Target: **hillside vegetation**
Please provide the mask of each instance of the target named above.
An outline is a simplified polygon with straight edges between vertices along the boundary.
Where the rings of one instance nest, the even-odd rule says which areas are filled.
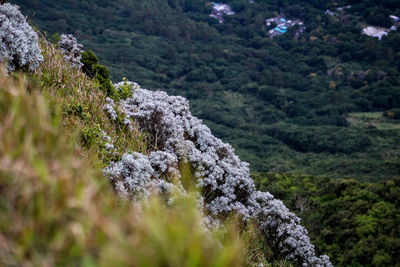
[[[8,78],[3,67],[0,72],[0,167],[0,264],[4,266],[83,266],[107,266],[114,264],[126,266],[240,266],[244,263],[245,238],[238,236],[233,224],[227,224],[224,232],[205,233],[194,195],[178,200],[166,210],[163,201],[155,197],[139,207],[118,198],[101,172],[105,161],[102,157],[103,143],[95,133],[100,125],[116,140],[116,147],[126,150],[145,151],[146,143],[141,133],[124,135],[109,120],[102,108],[105,97],[98,84],[64,62],[63,55],[42,39],[44,61],[34,75],[16,74]],[[89,134],[82,140],[84,132]]]
[[[319,177],[291,174],[257,174],[254,178],[257,185],[261,190],[268,190],[279,198],[283,200],[286,205],[302,218],[304,224],[309,229],[311,238],[318,248],[327,253],[335,266],[398,266],[400,261],[398,252],[400,248],[400,178],[374,183],[366,183],[351,179],[342,179],[336,180],[325,177]]]
[[[201,0],[101,1],[61,1],[39,0],[21,1],[14,0],[41,30],[53,33],[73,33],[88,49],[92,49],[109,68],[112,78],[126,77],[150,89],[162,89],[171,94],[183,95],[190,100],[191,110],[207,124],[219,138],[233,145],[240,156],[251,164],[253,172],[262,171],[287,172],[355,178],[361,180],[376,181],[393,177],[400,172],[398,119],[388,117],[380,123],[355,123],[352,114],[378,112],[382,114],[400,105],[399,69],[400,55],[400,31],[392,31],[381,40],[361,34],[362,27],[366,25],[390,27],[393,23],[388,15],[400,15],[397,1],[256,1],[250,4],[248,0],[226,1],[236,13],[220,23],[210,16],[211,3]],[[307,28],[302,35],[296,37],[296,28],[289,29],[287,34],[269,38],[265,19],[283,14],[289,19],[300,19]],[[333,17],[325,13],[327,9],[337,13]],[[335,9],[348,5],[352,6],[341,11]]]
[[[372,5],[369,1],[324,3],[302,0],[303,7],[294,1],[263,2],[229,1],[236,13],[221,24],[209,17],[210,5],[205,1],[90,1],[68,2],[33,1],[21,4],[28,10],[39,10],[33,20],[41,27],[46,26],[51,33],[63,25],[85,41],[85,48],[104,51],[97,56],[90,50],[84,51],[73,35],[52,35],[33,30],[16,7],[0,4],[0,155],[0,266],[52,266],[56,265],[121,266],[328,266],[398,266],[400,243],[399,122],[400,114],[398,94],[398,31],[393,31],[381,40],[359,35],[359,26],[366,23],[387,27],[392,22],[384,19],[376,22],[374,12],[398,14],[397,5],[391,1]],[[264,35],[268,29],[258,27],[265,18],[258,13],[264,9],[269,16],[277,15],[277,9],[293,17],[299,17],[307,23],[307,30],[300,38],[295,31],[270,39]],[[257,173],[251,179],[249,165],[237,156],[232,146],[215,137],[207,126],[190,112],[193,108],[219,136],[231,141],[243,156],[251,161],[256,170],[289,171],[293,174]],[[125,78],[115,85],[110,79],[123,74],[152,88],[163,87],[168,91],[185,95],[192,101],[160,91],[147,90]],[[330,17],[321,11],[349,3],[353,6],[337,17]],[[372,44],[379,55],[368,58],[358,50],[367,51]],[[118,62],[112,58],[125,50],[138,52],[135,56],[120,55]],[[298,173],[329,174],[329,176],[315,176]],[[67,23],[53,23],[60,19],[68,18]],[[98,23],[100,30],[94,31],[93,23]],[[111,71],[101,63],[111,66]]]
[[[191,114],[187,100],[179,96],[168,96],[164,91],[152,92],[126,80],[117,84],[111,84],[107,68],[100,64],[92,51],[83,52],[73,35],[61,35],[55,46],[38,35],[19,12],[18,5],[0,4],[0,58],[2,65],[0,76],[1,111],[0,184],[1,195],[0,208],[1,237],[0,260],[3,265],[104,265],[108,264],[150,266],[222,266],[279,264],[330,267],[329,257],[316,255],[305,228],[300,223],[300,219],[269,193],[257,191],[249,174],[248,164],[237,157],[232,147],[213,136],[209,128]]]

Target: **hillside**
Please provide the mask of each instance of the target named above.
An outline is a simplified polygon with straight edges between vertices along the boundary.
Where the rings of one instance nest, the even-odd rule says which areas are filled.
[[[112,85],[106,66],[101,65],[92,51],[82,51],[81,46],[72,35],[61,35],[55,44],[50,43],[29,25],[17,6],[5,4],[0,6],[0,122],[0,264],[7,266],[60,266],[108,266],[113,263],[122,266],[213,266],[295,265],[325,267],[332,266],[328,256],[316,254],[307,232],[296,215],[288,210],[282,202],[269,193],[256,190],[247,163],[240,160],[230,145],[213,136],[209,128],[191,114],[187,100],[180,96],[169,96],[166,92],[142,89],[138,84],[126,80]]]
[[[60,112],[65,109],[65,105],[72,105],[78,100],[86,107],[88,115],[98,114],[93,120],[106,118],[94,105],[103,97],[98,87],[75,70],[58,64],[64,61],[49,62],[49,58],[45,57],[46,66],[42,66],[40,74],[29,77],[28,82],[21,74],[13,78],[6,77],[3,67],[0,72],[0,145],[0,266],[108,266],[116,264],[120,266],[216,266],[241,266],[245,249],[243,240],[238,237],[232,227],[228,234],[216,232],[209,234],[205,233],[194,196],[179,199],[167,209],[160,199],[150,199],[140,209],[128,202],[124,202],[117,198],[101,171],[101,162],[97,157],[97,153],[89,152],[81,147],[78,133],[87,129],[82,120],[75,115],[66,116]],[[39,86],[45,82],[54,82],[56,77],[60,87]],[[81,95],[82,91],[75,85],[85,85],[84,89],[94,90],[85,96]],[[46,51],[57,57],[58,53],[47,46]],[[77,90],[73,92],[62,91],[62,87]],[[170,243],[174,243],[176,249],[170,250]],[[41,80],[47,75],[48,80]],[[32,81],[31,77],[40,79]],[[105,119],[103,127],[108,124]],[[70,80],[77,77],[78,81]],[[145,145],[141,140],[139,145]]]
[[[208,27],[204,34],[217,30],[214,40],[181,40],[181,35],[163,36],[162,32],[144,33],[138,30],[136,41],[144,40],[141,55],[173,69],[186,65],[185,61],[172,62],[189,46],[199,46],[191,54],[201,71],[187,73],[176,81],[159,79],[150,70],[136,65],[133,75],[150,74],[142,81],[188,95],[192,100],[155,90],[150,91],[127,79],[115,84],[110,80],[131,67],[123,64],[111,71],[100,63],[109,62],[105,57],[112,49],[96,55],[82,47],[72,35],[52,35],[35,31],[25,22],[26,18],[14,9],[0,7],[0,119],[0,266],[37,265],[208,266],[332,266],[398,266],[400,245],[398,148],[400,112],[396,103],[398,63],[390,60],[390,55],[371,61],[364,56],[324,55],[308,76],[297,71],[310,67],[311,50],[300,51],[296,48],[319,48],[325,52],[349,41],[346,51],[353,45],[376,45],[377,52],[393,53],[398,32],[391,30],[380,39],[361,35],[359,30],[370,25],[385,29],[394,23],[389,15],[395,16],[397,5],[390,1],[372,5],[367,1],[330,4],[304,1],[304,6],[311,14],[293,15],[302,8],[290,2],[271,4],[256,1],[230,2],[230,6],[191,1],[146,2],[135,15],[146,9],[154,13],[154,3],[171,22],[183,20],[187,27]],[[276,97],[264,99],[259,88],[265,88],[251,73],[247,59],[252,52],[255,65],[273,59],[280,64],[271,80],[292,84],[286,88],[274,85],[273,89],[287,96],[294,94],[314,117],[287,117],[295,101],[286,99],[283,106],[276,105]],[[266,137],[276,150],[262,150],[262,146],[246,146],[241,152],[264,166],[277,165],[269,171],[288,170],[293,174],[257,173],[251,179],[249,165],[236,155],[231,145],[214,136],[206,124],[239,147]],[[260,38],[264,45],[256,47],[247,43],[251,39],[245,30],[262,6],[275,10],[280,6],[282,14],[272,13],[270,28],[262,32],[274,38]],[[358,22],[345,41],[339,32],[326,39],[307,27],[323,10],[318,31],[327,30],[328,22]],[[338,103],[326,104],[321,96],[327,93],[322,85],[329,80],[329,92],[348,94],[345,105],[350,105],[335,124],[326,123],[338,114],[319,113],[315,109],[338,108]],[[220,87],[197,92],[192,89],[205,84],[202,75],[217,75],[215,63],[223,70],[242,71],[206,84],[220,83]],[[224,46],[235,49],[236,59],[228,57],[230,50],[222,50],[224,57],[199,57],[209,45],[222,40],[227,41]],[[243,73],[252,78],[254,89],[230,91],[224,87]],[[72,0],[64,3],[48,3],[50,8],[63,6],[71,15],[85,0],[74,5]],[[302,79],[322,82],[303,91],[291,83]],[[91,8],[128,6],[137,2],[99,2]],[[46,23],[50,30],[55,26],[47,20],[51,10],[43,7],[46,12],[36,14],[44,20],[36,20],[37,26]],[[230,28],[248,7],[253,12],[247,21],[241,20],[238,27]],[[263,124],[257,116],[280,113],[273,123]],[[93,23],[74,16],[76,33],[82,37],[79,27]],[[178,51],[170,50],[158,58],[159,46],[167,43]],[[108,41],[101,39],[98,45],[92,40],[84,48],[101,48]],[[323,66],[330,60],[341,66],[333,70]],[[202,121],[191,113],[194,107],[201,116],[213,116]],[[265,114],[254,103],[271,107]],[[385,107],[375,104],[383,99],[380,94],[386,94]],[[352,74],[354,66],[369,68]],[[41,3],[32,1],[27,6],[39,8]],[[270,53],[274,46],[274,53],[259,58],[262,51]],[[260,113],[239,113],[257,108]],[[292,67],[295,57],[302,68]],[[357,109],[359,100],[368,107]],[[268,153],[265,160],[258,153]],[[339,178],[353,175],[357,179]],[[297,79],[287,80],[294,73]],[[230,114],[226,121],[221,114]],[[355,78],[364,80],[356,85]],[[240,120],[240,125],[228,124]],[[155,46],[149,41],[158,39]]]
[[[61,1],[39,0],[19,1],[14,0],[38,28],[49,33],[72,33],[85,45],[85,49],[92,49],[110,70],[112,80],[126,77],[149,89],[162,89],[171,94],[183,95],[189,99],[192,112],[203,120],[219,138],[233,145],[241,158],[251,164],[252,171],[287,172],[330,176],[335,178],[350,177],[366,181],[376,181],[393,177],[400,173],[400,151],[399,120],[383,115],[400,106],[399,66],[400,58],[400,34],[398,30],[392,30],[380,40],[360,33],[365,26],[391,27],[394,23],[389,16],[400,16],[399,6],[396,1],[314,1],[249,1],[245,0],[227,1],[235,15],[223,15],[223,23],[210,16],[213,6],[207,1],[196,0],[106,1]],[[290,27],[286,33],[270,39],[269,32],[275,25],[267,26],[264,20],[281,15],[288,19],[304,22],[305,29],[298,35],[299,26]],[[372,124],[364,121],[370,114],[375,114]]]

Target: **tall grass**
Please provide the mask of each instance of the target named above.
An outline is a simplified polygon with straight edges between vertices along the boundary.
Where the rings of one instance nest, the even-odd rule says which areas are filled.
[[[6,76],[3,68],[0,73],[0,265],[5,266],[203,266],[240,266],[243,262],[243,244],[234,230],[229,230],[224,233],[206,233],[201,225],[201,215],[198,210],[193,196],[178,201],[167,209],[161,200],[154,198],[139,207],[118,199],[101,173],[102,164],[94,153],[84,153],[80,147],[76,145],[79,134],[71,130],[71,125],[81,127],[90,122],[72,117],[66,119],[58,109],[53,107],[59,105],[48,103],[60,101],[64,105],[76,99],[87,105],[93,123],[104,115],[97,105],[88,102],[95,101],[101,102],[100,96],[93,92],[83,92],[88,89],[96,90],[96,85],[91,81],[85,81],[93,88],[84,88],[74,79],[87,79],[78,75],[68,84],[64,79],[71,79],[64,71],[75,71],[42,66],[42,72],[36,74],[36,79],[48,75],[54,78],[60,78],[59,83],[43,86],[47,91],[47,96],[31,87],[27,90],[28,81],[20,75],[12,78]]]
[[[41,37],[41,47],[43,52],[44,60],[38,69],[34,74],[29,76],[28,91],[41,90],[49,99],[52,110],[62,110],[62,123],[67,134],[79,133],[84,141],[83,143],[97,152],[104,164],[116,159],[124,153],[136,151],[142,153],[146,153],[147,149],[147,135],[133,126],[133,131],[129,131],[122,125],[109,119],[108,114],[103,110],[106,100],[106,92],[101,91],[97,81],[88,77],[77,68],[73,68],[69,62],[65,62],[63,54],[52,44]],[[103,130],[113,141],[116,150],[111,153],[106,153],[104,146],[104,141],[102,137],[101,130]]]

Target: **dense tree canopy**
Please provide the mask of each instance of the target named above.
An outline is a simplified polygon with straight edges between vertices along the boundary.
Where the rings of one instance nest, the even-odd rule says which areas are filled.
[[[316,177],[300,175],[270,174],[259,174],[255,176],[257,186],[263,190],[268,190],[278,198],[283,199],[284,203],[301,217],[317,247],[329,255],[335,266],[397,266],[400,260],[398,252],[400,248],[400,208],[400,178],[374,183],[359,182],[353,179],[342,179],[336,180],[325,177]]]

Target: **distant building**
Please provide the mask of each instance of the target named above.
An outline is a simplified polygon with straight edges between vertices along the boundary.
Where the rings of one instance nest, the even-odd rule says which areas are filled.
[[[275,31],[283,34],[287,32],[287,29],[283,29],[279,27],[274,28]]]
[[[334,10],[329,10],[329,9],[325,11],[325,14],[330,16],[333,17],[339,17],[339,16],[344,14],[345,13],[345,9],[350,9],[351,7],[351,5],[347,5],[349,6],[339,7]]]
[[[299,37],[301,33],[303,33],[305,29],[304,24],[302,21],[298,20],[287,20],[284,15],[282,15],[275,17],[267,19],[266,18],[265,24],[266,22],[266,26],[270,27],[273,25],[277,25],[272,29],[268,32],[268,33],[271,38],[275,37],[275,36],[287,33],[288,29],[297,25],[299,25],[300,26],[296,32],[296,37]]]
[[[339,7],[335,9],[338,11],[343,11],[345,9],[350,9],[351,7],[351,5],[347,5],[349,6]]]
[[[336,15],[335,12],[334,12],[330,10],[326,10],[325,13],[326,14],[330,16],[335,16]]]
[[[384,28],[380,27],[379,27],[370,26],[363,29],[362,33],[369,36],[377,38],[380,40],[383,38],[381,37],[388,35],[389,29]]]
[[[393,20],[393,25],[389,28],[378,27],[372,26],[365,27],[362,32],[364,34],[373,37],[377,38],[380,40],[385,36],[391,31],[397,31],[397,30],[400,26],[400,18],[396,16],[392,15],[388,16]]]
[[[229,5],[225,4],[212,2],[213,8],[212,12],[211,12],[210,16],[216,19],[221,23],[223,23],[224,19],[223,16],[224,14],[229,15],[234,15],[235,13],[231,8]]]

